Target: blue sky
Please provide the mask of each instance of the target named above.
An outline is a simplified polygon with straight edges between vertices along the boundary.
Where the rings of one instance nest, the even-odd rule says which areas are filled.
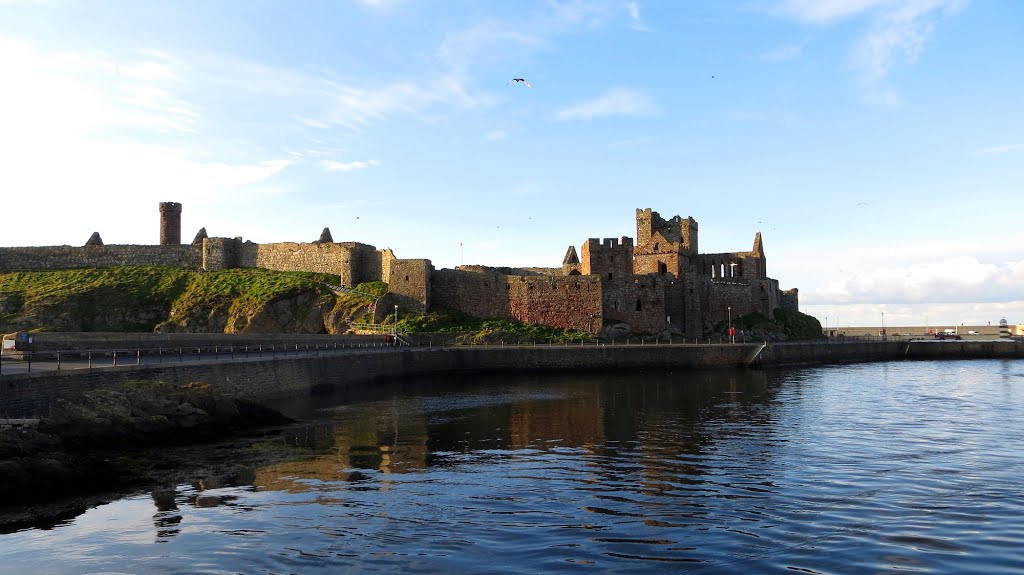
[[[896,325],[1024,322],[1024,4],[1009,0],[892,0],[486,1],[348,0],[292,2],[0,0],[0,187],[6,196],[0,246],[82,244],[97,230],[108,244],[157,243],[158,201],[182,201],[184,241],[205,226],[210,234],[262,242],[315,240],[326,225],[336,239],[392,248],[399,257],[431,259],[437,268],[465,264],[559,266],[566,249],[591,237],[635,236],[635,208],[697,219],[703,252],[747,251],[757,230],[762,231],[770,275],[801,291],[801,309],[835,325]],[[506,82],[524,76],[533,87]]]

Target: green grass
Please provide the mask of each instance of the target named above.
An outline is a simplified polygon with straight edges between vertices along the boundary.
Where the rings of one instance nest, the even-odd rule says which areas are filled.
[[[270,302],[304,292],[333,297],[323,282],[336,283],[339,278],[330,274],[299,272],[278,272],[261,269],[236,269],[213,272],[201,272],[182,268],[155,266],[122,266],[106,268],[93,268],[38,272],[21,272],[0,274],[0,330],[9,330],[149,332],[173,314],[183,317],[220,312],[234,317],[254,313]]]
[[[770,320],[762,314],[756,313],[738,317],[733,320],[733,326],[738,330],[744,330],[750,332],[756,331],[766,333],[780,333],[785,335],[787,340],[814,340],[823,338],[822,328],[818,320],[812,316],[796,311],[778,309],[774,311],[775,320]],[[722,323],[720,332],[726,329],[725,322]]]
[[[435,309],[425,313],[417,313],[400,316],[398,327],[399,333],[465,333],[470,340],[481,341],[503,337],[514,339],[522,338],[537,341],[571,342],[594,337],[593,335],[580,330],[570,330],[536,324],[529,324],[507,319],[493,319],[473,317],[456,310],[444,309]]]
[[[242,315],[254,313],[271,301],[295,295],[305,291],[313,291],[320,294],[327,294],[331,291],[321,282],[337,282],[334,275],[303,272],[280,272],[253,268],[249,269],[233,269],[215,272],[191,273],[181,292],[174,300],[172,310],[212,309],[226,306],[231,315]]]

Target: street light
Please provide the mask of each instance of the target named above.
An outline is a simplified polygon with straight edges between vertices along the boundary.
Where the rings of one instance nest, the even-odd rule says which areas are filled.
[[[731,325],[731,306],[727,306],[728,318],[728,331],[731,341],[731,343],[735,343],[735,339],[734,332]]]
[[[396,303],[394,306],[395,318],[395,322],[393,328],[393,334],[397,335],[398,310],[398,306]]]
[[[886,335],[884,317],[884,311],[881,311],[881,335],[883,339],[886,339]]]

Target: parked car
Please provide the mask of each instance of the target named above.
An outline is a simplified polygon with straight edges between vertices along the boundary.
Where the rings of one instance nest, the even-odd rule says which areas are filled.
[[[935,339],[940,340],[961,340],[962,338],[959,334],[942,333],[935,333]]]
[[[979,331],[971,330],[967,332],[970,335],[980,335]]]

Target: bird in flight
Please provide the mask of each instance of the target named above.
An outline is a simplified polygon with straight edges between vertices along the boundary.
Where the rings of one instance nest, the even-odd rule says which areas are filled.
[[[521,83],[528,87],[532,87],[532,86],[526,79],[522,78],[513,78],[507,82],[506,86],[512,83]]]

